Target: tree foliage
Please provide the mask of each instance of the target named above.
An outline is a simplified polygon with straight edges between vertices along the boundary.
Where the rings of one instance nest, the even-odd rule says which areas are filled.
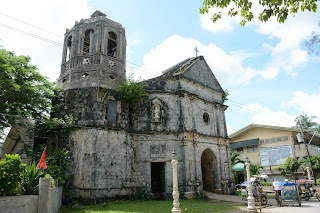
[[[244,161],[240,159],[240,154],[236,152],[231,152],[231,165],[233,166],[238,163],[244,163]]]
[[[123,85],[118,87],[117,90],[118,98],[122,101],[130,105],[132,105],[141,101],[147,96],[146,88],[146,84],[144,82],[138,81],[134,81],[132,77],[130,77],[126,79],[124,84]]]
[[[259,170],[263,168],[263,167],[257,164],[250,164],[250,171],[251,175],[259,175],[260,173],[260,171]]]
[[[310,156],[312,164],[313,171],[316,172],[320,172],[320,155],[316,156]],[[305,170],[308,165],[310,168],[310,162],[308,156],[304,156],[301,161],[301,168]]]
[[[228,15],[232,17],[240,15],[242,17],[242,21],[240,23],[242,26],[251,21],[254,17],[252,3],[258,3],[263,9],[259,13],[258,19],[262,22],[266,22],[272,17],[276,17],[279,23],[284,23],[286,20],[289,14],[294,14],[300,11],[309,11],[316,12],[317,8],[317,4],[318,0],[277,0],[279,1],[271,0],[261,0],[257,1],[247,0],[204,0],[202,5],[199,9],[201,14],[208,13],[210,8],[214,8],[223,9],[231,5],[231,9],[228,11]],[[221,18],[221,12],[216,12],[211,19],[214,23]]]
[[[292,177],[293,177],[295,173],[296,173],[300,166],[300,164],[297,160],[296,158],[292,157],[288,157],[286,160],[285,164],[283,164],[283,166],[278,169],[282,172],[280,173],[287,175],[287,173],[291,173]]]
[[[49,113],[51,106],[51,99],[53,92],[54,84],[52,83],[45,77],[36,71],[37,67],[29,64],[31,58],[27,56],[16,56],[15,53],[0,48],[0,121],[0,131],[14,124],[16,120],[15,116],[19,116],[35,118],[42,118],[44,115]]]
[[[23,170],[24,170],[25,166],[22,162],[20,156],[16,154],[17,155],[6,155],[6,158],[2,159],[0,162],[0,196],[9,196],[17,194],[17,192],[18,186],[21,180],[20,175]]]

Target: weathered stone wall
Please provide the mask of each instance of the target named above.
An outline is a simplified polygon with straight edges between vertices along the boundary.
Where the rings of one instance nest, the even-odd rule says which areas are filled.
[[[134,155],[133,143],[132,139],[127,132],[121,131],[116,131],[100,128],[80,128],[70,132],[69,143],[72,163],[71,168],[74,175],[74,189],[78,198],[88,198],[111,197],[130,194],[132,179],[132,167]]]

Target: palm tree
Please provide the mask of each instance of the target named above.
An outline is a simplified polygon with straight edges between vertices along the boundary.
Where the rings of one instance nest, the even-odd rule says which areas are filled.
[[[316,122],[311,121],[317,117],[315,116],[313,116],[309,117],[308,115],[304,114],[303,115],[299,115],[299,116],[295,118],[296,125],[292,127],[294,128],[305,129],[314,128],[318,128],[318,125],[320,125]]]
[[[257,164],[251,164],[250,167],[250,171],[251,175],[259,175],[260,173],[260,171],[259,170],[263,168],[263,167]]]
[[[236,152],[232,152],[231,155],[231,165],[234,166],[236,164],[242,162],[240,163],[244,163],[244,161],[239,158],[240,154]]]

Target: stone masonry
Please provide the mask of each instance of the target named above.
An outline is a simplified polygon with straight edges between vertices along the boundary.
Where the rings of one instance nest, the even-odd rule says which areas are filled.
[[[178,162],[178,177],[179,189],[181,193],[206,190],[221,193],[228,194],[233,186],[231,173],[229,139],[227,134],[225,116],[224,111],[228,108],[223,103],[222,99],[224,92],[211,70],[202,56],[187,59],[164,71],[161,76],[147,80],[148,96],[144,101],[134,106],[133,110],[126,104],[117,99],[116,88],[121,85],[125,77],[126,48],[125,29],[119,24],[106,18],[106,14],[96,11],[90,18],[76,22],[74,27],[66,30],[59,85],[63,88],[65,95],[65,106],[66,113],[71,114],[77,119],[77,126],[70,132],[67,145],[71,151],[72,163],[70,170],[74,175],[73,187],[76,198],[94,200],[110,197],[125,196],[132,194],[137,189],[142,188],[156,195],[166,196],[172,193],[172,181],[171,152],[176,151]]]

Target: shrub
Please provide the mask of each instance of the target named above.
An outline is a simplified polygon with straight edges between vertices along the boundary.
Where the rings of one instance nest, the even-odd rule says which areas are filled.
[[[194,193],[195,199],[207,200],[208,198],[208,197],[205,193],[204,191],[197,191]]]
[[[38,194],[39,182],[40,177],[44,177],[45,175],[46,174],[42,173],[42,169],[40,169],[38,170],[36,165],[34,161],[27,166],[26,166],[24,170],[24,171],[21,172],[21,188],[22,194],[27,195],[34,195]]]
[[[261,181],[262,186],[273,186],[273,183],[271,182],[263,182]]]
[[[53,154],[48,156],[48,162],[47,173],[50,174],[51,177],[54,178],[58,186],[60,186],[64,184],[66,180],[65,173],[68,167],[70,157],[70,153],[65,148],[61,149],[62,148],[56,148],[53,153]]]
[[[23,170],[25,166],[22,162],[21,158],[17,154],[15,155],[7,155],[5,156],[7,157],[0,161],[0,195],[7,196],[9,196],[17,194],[17,189],[19,184],[21,180],[20,174]]]
[[[152,194],[144,189],[145,188],[138,188],[132,196],[132,199],[135,200],[152,200],[153,198]]]

